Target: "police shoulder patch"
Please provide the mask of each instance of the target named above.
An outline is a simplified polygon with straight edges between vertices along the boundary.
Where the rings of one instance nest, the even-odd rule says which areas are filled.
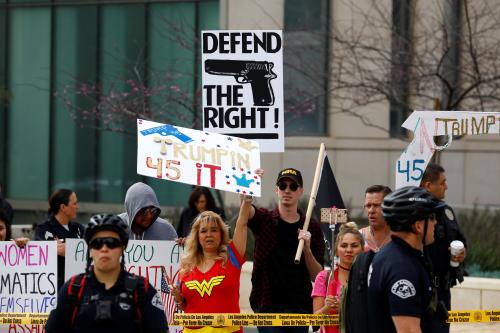
[[[454,214],[452,210],[448,208],[445,209],[445,214],[447,218],[451,221],[455,220],[455,218]]]
[[[406,279],[402,279],[397,281],[393,284],[391,288],[391,292],[395,295],[403,299],[405,299],[416,295],[416,290],[412,283]]]
[[[152,299],[151,304],[155,307],[163,311],[164,310],[162,301],[160,296],[157,291]]]

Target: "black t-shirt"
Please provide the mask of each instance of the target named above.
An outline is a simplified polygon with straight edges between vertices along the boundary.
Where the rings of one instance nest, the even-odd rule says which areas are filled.
[[[384,333],[397,332],[391,316],[404,316],[417,317],[421,319],[420,324],[423,333],[430,332],[427,326],[430,316],[427,311],[432,295],[432,288],[422,252],[413,248],[399,237],[392,236],[392,242],[386,245],[375,256],[369,271],[368,284],[369,333]]]
[[[277,232],[280,236],[277,241],[276,246],[270,256],[268,263],[269,276],[271,277],[270,285],[271,289],[272,307],[265,311],[284,313],[288,312],[293,313],[312,313],[312,306],[311,293],[312,289],[309,274],[302,254],[300,264],[295,264],[294,260],[298,245],[298,230],[303,228],[303,221],[299,221],[294,223],[288,223],[279,218],[277,226]]]

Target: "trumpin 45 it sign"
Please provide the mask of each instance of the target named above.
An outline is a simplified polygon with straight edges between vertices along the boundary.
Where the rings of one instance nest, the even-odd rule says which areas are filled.
[[[412,141],[401,155],[396,163],[395,169],[396,179],[396,188],[412,185],[419,186],[421,180],[426,167],[436,150],[442,150],[446,148],[451,144],[453,136],[488,134],[500,134],[500,112],[454,111],[414,111],[405,121],[401,126],[413,132],[414,136]],[[434,141],[433,136],[448,135],[448,142],[442,146],[437,146]]]
[[[146,176],[173,181],[255,196],[261,196],[261,181],[259,176],[255,174],[255,170],[260,168],[260,152],[258,142],[229,136],[138,119],[138,134],[137,173]]]
[[[284,152],[283,67],[282,51],[283,45],[281,31],[268,31],[254,30],[250,31],[230,30],[223,31],[202,31],[202,38],[203,128],[208,131],[249,139],[257,140],[260,144],[262,152]]]

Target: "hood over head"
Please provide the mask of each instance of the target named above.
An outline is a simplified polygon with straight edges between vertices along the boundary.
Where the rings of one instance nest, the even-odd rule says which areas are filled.
[[[154,207],[158,209],[158,214],[154,217],[153,222],[154,223],[160,214],[161,212],[160,206],[158,200],[154,191],[150,186],[141,182],[138,182],[129,187],[127,191],[124,204],[126,212],[128,216],[128,222],[130,227],[134,220],[136,215],[142,208],[149,207]]]

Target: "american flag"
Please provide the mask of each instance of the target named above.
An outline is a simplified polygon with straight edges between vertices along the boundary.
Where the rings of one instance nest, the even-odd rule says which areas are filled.
[[[167,318],[169,325],[173,322],[175,311],[176,313],[176,307],[174,298],[172,295],[171,290],[168,283],[170,280],[167,274],[165,267],[163,265],[162,269],[161,288],[161,295],[165,313]]]

